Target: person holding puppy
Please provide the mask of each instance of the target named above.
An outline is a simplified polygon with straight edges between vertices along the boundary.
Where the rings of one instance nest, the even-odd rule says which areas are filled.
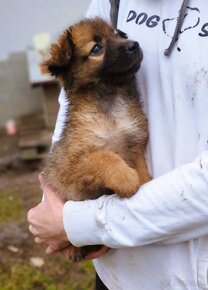
[[[96,200],[63,203],[57,194],[41,181],[45,196],[45,201],[28,212],[30,231],[34,234],[36,243],[44,243],[48,245],[47,252],[49,254],[60,251],[67,257],[67,241],[78,247],[86,245],[105,245],[100,252],[94,253],[89,258],[98,258],[94,262],[97,273],[108,289],[138,290],[177,289],[208,289],[207,275],[208,267],[208,122],[208,65],[207,50],[208,22],[207,24],[208,4],[203,0],[149,1],[151,0],[127,1],[121,0],[118,9],[117,27],[131,38],[138,41],[143,50],[144,58],[137,79],[145,113],[149,122],[149,142],[146,155],[149,169],[153,179],[141,187],[132,198],[121,199],[115,195],[103,196]],[[101,16],[110,22],[110,1],[93,0],[89,8],[87,16]],[[63,90],[59,98],[61,105],[53,141],[58,140],[64,119],[65,98]]]

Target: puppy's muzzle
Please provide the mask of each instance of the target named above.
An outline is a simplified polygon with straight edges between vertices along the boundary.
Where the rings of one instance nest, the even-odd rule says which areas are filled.
[[[126,51],[129,56],[132,55],[136,55],[136,53],[139,57],[140,62],[143,58],[143,53],[140,47],[138,42],[134,41],[130,41],[132,40],[128,41],[127,42],[125,46]]]
[[[134,41],[128,41],[126,44],[126,49],[127,53],[131,54],[135,53],[140,50],[140,47],[138,42]]]

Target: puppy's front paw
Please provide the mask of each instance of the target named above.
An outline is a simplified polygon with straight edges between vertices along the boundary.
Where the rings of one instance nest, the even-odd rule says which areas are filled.
[[[71,260],[74,262],[79,262],[85,258],[81,250],[81,248],[75,248],[75,249],[72,255],[71,256]]]
[[[129,197],[136,193],[140,186],[140,180],[138,175],[136,171],[135,170],[130,168],[129,170],[120,175],[117,181],[117,188],[116,193],[121,197]]]
[[[96,251],[100,250],[103,246],[101,245],[93,245],[89,246],[84,246],[80,248],[72,247],[74,248],[72,254],[71,253],[71,258],[74,262],[78,262],[86,258],[87,255]]]

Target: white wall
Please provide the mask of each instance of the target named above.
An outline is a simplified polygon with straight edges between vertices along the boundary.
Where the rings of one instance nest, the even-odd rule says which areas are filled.
[[[33,35],[39,33],[46,32],[51,34],[55,38],[60,32],[71,24],[75,22],[85,15],[88,5],[89,7],[90,0],[0,0],[0,37],[1,41],[0,50],[0,60],[6,58],[10,52],[14,52],[23,51],[29,46],[33,45]]]
[[[6,121],[11,118],[15,118],[23,114],[28,114],[42,111],[42,106],[41,101],[43,97],[43,91],[42,87],[32,88],[29,83],[27,67],[26,52],[27,48],[33,46],[33,35],[45,32],[51,34],[52,39],[56,39],[61,32],[70,25],[84,16],[91,0],[0,0],[0,87],[0,127],[4,126]]]

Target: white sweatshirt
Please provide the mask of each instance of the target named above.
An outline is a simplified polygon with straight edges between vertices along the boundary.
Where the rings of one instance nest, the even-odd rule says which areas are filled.
[[[168,47],[173,35],[179,10],[183,0],[121,0],[119,9],[118,28],[128,34],[130,39],[136,39],[140,44],[144,53],[144,58],[141,69],[138,73],[138,85],[142,95],[142,100],[149,122],[149,132],[150,136],[147,152],[148,165],[154,179],[140,188],[134,196],[128,199],[122,199],[116,196],[103,196],[97,200],[80,202],[67,202],[64,207],[64,226],[70,241],[77,246],[96,244],[104,244],[112,248],[105,256],[94,261],[97,272],[108,288],[112,290],[141,290],[178,289],[182,290],[199,289],[208,289],[208,107],[208,0],[190,0],[179,38],[170,57],[164,56],[164,50]],[[109,21],[110,8],[109,1],[93,0],[88,12],[88,16],[100,15]],[[65,110],[64,91],[60,96],[61,112]],[[58,139],[61,127],[58,122],[53,141]]]

